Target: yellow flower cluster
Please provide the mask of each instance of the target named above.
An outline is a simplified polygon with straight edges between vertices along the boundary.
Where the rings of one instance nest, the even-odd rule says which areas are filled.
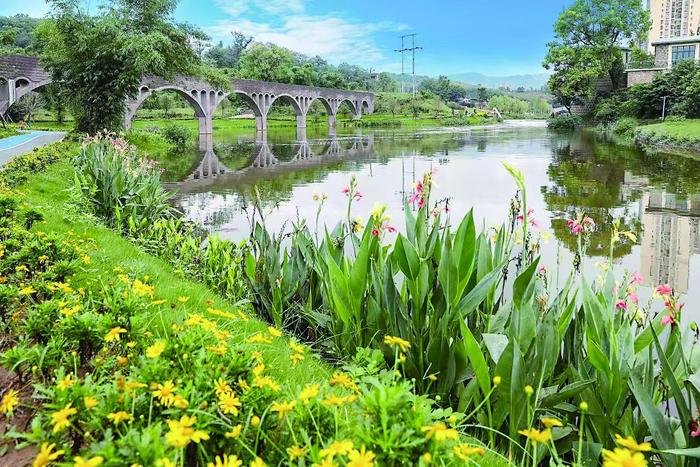
[[[196,417],[191,417],[184,415],[178,420],[168,420],[167,423],[170,431],[166,435],[166,442],[170,445],[176,448],[183,448],[191,442],[198,443],[203,440],[209,439],[208,433],[202,430],[198,430],[192,427],[196,422]]]
[[[14,389],[10,389],[3,397],[0,401],[0,413],[2,413],[11,416],[15,407],[19,404],[18,392]]]

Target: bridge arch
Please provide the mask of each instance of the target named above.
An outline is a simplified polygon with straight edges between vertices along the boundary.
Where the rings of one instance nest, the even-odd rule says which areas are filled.
[[[131,127],[131,122],[136,113],[146,100],[156,92],[165,91],[173,91],[182,97],[192,107],[197,118],[205,118],[207,114],[199,99],[200,93],[206,93],[206,91],[202,91],[195,89],[187,90],[177,86],[171,85],[167,85],[151,88],[143,84],[139,89],[139,94],[137,98],[128,102],[124,125],[126,129]]]
[[[270,109],[274,103],[278,101],[287,103],[291,105],[293,109],[296,116],[306,115],[305,114],[300,105],[298,99],[289,94],[281,94],[277,95],[272,95],[269,107]]]

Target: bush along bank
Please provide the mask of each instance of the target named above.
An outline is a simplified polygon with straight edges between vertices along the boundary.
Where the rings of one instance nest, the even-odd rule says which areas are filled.
[[[0,225],[0,321],[1,343],[0,364],[8,383],[0,391],[0,419],[11,428],[4,433],[3,460],[20,466],[27,457],[26,446],[34,446],[32,465],[254,466],[273,465],[426,465],[434,458],[447,465],[460,465],[472,458],[489,466],[508,463],[459,432],[463,415],[439,407],[428,397],[415,395],[411,382],[401,377],[398,368],[386,368],[380,352],[367,350],[359,353],[344,370],[316,372],[318,378],[309,375],[310,348],[298,340],[287,340],[278,328],[261,324],[237,306],[192,305],[189,295],[173,297],[156,285],[160,279],[97,263],[104,254],[98,248],[105,239],[52,231],[52,223],[42,221],[42,213],[23,206],[26,193],[8,191],[31,173],[41,181],[42,175],[31,169],[57,161],[54,148],[15,161],[10,169],[0,172],[2,187]],[[126,151],[122,144],[106,145],[92,139],[82,151]],[[145,164],[133,166],[126,156],[127,176],[146,177]],[[81,179],[75,194],[95,203],[85,190],[87,179]],[[288,360],[280,365],[265,357],[269,349]],[[93,225],[87,230],[109,238],[114,235],[103,227]],[[75,227],[95,221],[78,215]],[[135,233],[140,224],[136,221],[122,224]],[[391,345],[400,350],[405,341],[395,338]],[[184,279],[178,288],[186,291],[190,287]],[[119,226],[114,213],[109,225]],[[80,167],[85,161],[79,156],[74,161]],[[98,158],[109,167],[108,157]],[[147,263],[138,266],[148,272]]]

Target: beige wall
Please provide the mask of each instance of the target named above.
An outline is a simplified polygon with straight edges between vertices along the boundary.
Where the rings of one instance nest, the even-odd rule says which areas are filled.
[[[700,22],[700,0],[649,0],[648,3],[652,24],[649,34],[649,39],[648,43],[650,52],[652,50],[651,43],[660,39],[664,39],[674,37],[684,37],[696,35]]]

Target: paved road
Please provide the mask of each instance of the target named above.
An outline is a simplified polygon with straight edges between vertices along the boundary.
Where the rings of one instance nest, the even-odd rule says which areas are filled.
[[[35,148],[47,145],[54,142],[62,140],[65,136],[67,132],[53,131],[32,131],[30,130],[18,135],[6,138],[0,139],[0,168],[15,156],[24,154],[30,152]]]

